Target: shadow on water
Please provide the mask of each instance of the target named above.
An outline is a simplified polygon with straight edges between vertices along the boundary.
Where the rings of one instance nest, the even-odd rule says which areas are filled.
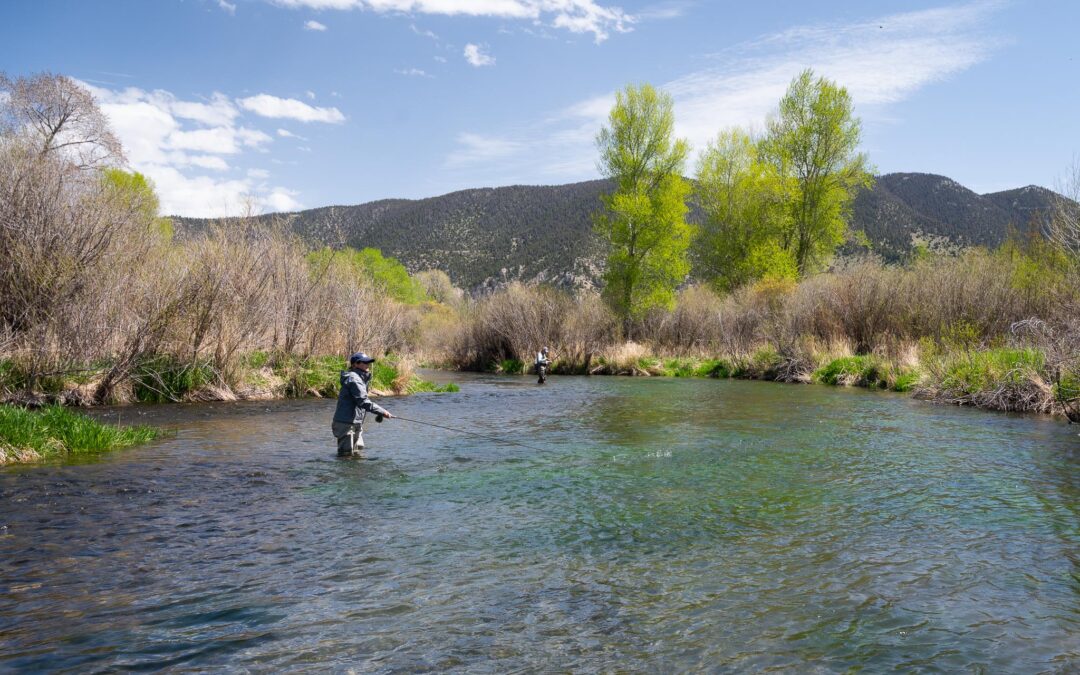
[[[172,427],[176,436],[90,464],[8,468],[0,474],[0,670],[246,669],[467,670],[755,670],[778,667],[1016,671],[1066,670],[1080,665],[1078,455],[1076,430],[1054,421],[927,405],[889,394],[749,382],[612,378],[555,378],[540,388],[529,378],[474,376],[454,395],[422,395],[386,402],[395,414],[534,444],[538,451],[395,420],[369,425],[367,461],[336,460],[329,429],[332,400],[190,405],[101,411],[95,414]]]

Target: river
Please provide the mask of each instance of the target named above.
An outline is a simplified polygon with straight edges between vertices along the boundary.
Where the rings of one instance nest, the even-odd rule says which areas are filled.
[[[518,440],[535,449],[499,443],[398,420],[368,426],[368,460],[337,460],[328,428],[333,401],[174,405],[97,411],[101,417],[175,428],[170,438],[87,462],[0,469],[0,670],[85,672],[148,669],[346,672],[679,671],[735,672],[789,667],[795,672],[919,670],[1029,673],[1080,669],[1080,439],[1075,428],[1054,420],[933,405],[886,393],[742,381],[554,377],[542,388],[529,378],[454,375],[462,392],[384,400],[394,414]]]

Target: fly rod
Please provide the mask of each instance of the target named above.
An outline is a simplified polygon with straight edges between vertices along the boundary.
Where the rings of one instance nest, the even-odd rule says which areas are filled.
[[[397,419],[418,424],[446,430],[458,433],[477,437],[501,443],[513,445],[537,451],[544,452],[544,449],[505,438],[478,433],[458,428],[417,420],[394,415],[393,419]]]

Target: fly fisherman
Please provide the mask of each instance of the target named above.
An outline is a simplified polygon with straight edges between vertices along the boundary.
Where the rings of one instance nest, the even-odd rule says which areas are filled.
[[[547,371],[551,362],[548,356],[549,350],[545,345],[537,354],[535,364],[535,369],[538,376],[538,384],[542,384],[546,382]]]
[[[340,373],[341,387],[332,423],[332,431],[337,440],[338,457],[359,456],[365,446],[362,437],[362,428],[368,410],[381,417],[394,418],[389,412],[368,398],[368,385],[372,377],[371,368],[375,359],[361,351],[350,356],[349,369]]]

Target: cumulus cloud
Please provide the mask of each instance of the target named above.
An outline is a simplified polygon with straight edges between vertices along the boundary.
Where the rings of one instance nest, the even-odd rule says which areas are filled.
[[[888,15],[868,21],[801,26],[761,37],[709,56],[705,66],[661,85],[675,100],[676,134],[689,140],[694,148],[700,151],[721,129],[732,126],[761,127],[795,76],[807,67],[847,88],[863,118],[878,116],[890,105],[906,99],[925,87],[949,78],[987,59],[1002,42],[985,29],[985,21],[999,6],[991,1]],[[447,163],[462,168],[471,165],[494,176],[516,175],[532,181],[581,179],[595,174],[595,134],[605,122],[615,97],[612,91],[586,99],[510,132],[492,131],[483,136],[462,133],[458,138],[459,147],[449,154]],[[486,145],[514,149],[488,158],[475,149]],[[476,180],[492,181],[479,175]]]
[[[381,13],[394,12],[456,16],[490,17],[541,22],[576,33],[591,33],[598,44],[608,38],[612,32],[629,32],[636,18],[615,5],[603,5],[594,0],[269,0],[275,4],[286,7],[319,10],[339,10],[362,9]]]
[[[304,25],[305,30],[322,32],[327,30],[327,26],[317,21],[313,20],[308,20]]]
[[[472,66],[476,67],[491,66],[495,65],[495,58],[483,53],[481,47],[472,43],[465,45],[464,52],[464,57]]]
[[[264,180],[270,175],[262,169],[251,169],[241,177],[230,173],[236,171],[225,158],[237,158],[252,150],[264,150],[273,140],[270,135],[258,129],[239,124],[242,111],[228,96],[218,93],[199,101],[183,100],[166,91],[132,88],[112,90],[81,83],[93,94],[125,148],[131,168],[144,174],[154,182],[164,214],[198,217],[215,217],[242,213],[250,202],[259,210],[283,211],[299,208],[298,193],[285,187],[267,185]]]
[[[313,122],[340,123],[346,121],[344,116],[336,107],[315,107],[298,100],[289,98],[281,98],[267,94],[259,94],[255,96],[244,98],[238,100],[240,107],[264,117],[292,119],[303,122]]]

